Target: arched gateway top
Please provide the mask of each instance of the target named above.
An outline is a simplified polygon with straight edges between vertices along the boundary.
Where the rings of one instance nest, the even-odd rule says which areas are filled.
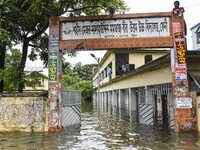
[[[98,16],[70,17],[54,17],[50,19],[50,35],[59,35],[59,50],[65,50],[84,49],[86,50],[95,49],[99,50],[104,49],[129,48],[148,48],[173,47],[173,43],[172,24],[173,20],[177,18],[177,16],[174,16],[172,12],[165,12],[163,13],[148,13],[126,14],[115,15],[112,19],[110,15]],[[180,21],[180,19],[184,20],[182,16],[179,20]]]
[[[62,131],[62,111],[61,94],[62,70],[61,61],[62,55],[61,50],[96,50],[100,50],[142,48],[152,48],[173,47],[176,42],[177,52],[177,57],[181,60],[185,59],[184,36],[184,24],[183,15],[179,16],[175,15],[171,12],[166,12],[162,13],[150,13],[128,14],[114,15],[112,18],[111,15],[97,16],[73,17],[54,17],[50,18],[49,33],[49,81],[48,104],[48,119],[49,131]],[[173,77],[175,77],[174,73],[175,67],[172,68]],[[175,57],[172,55],[172,62],[174,62]],[[174,78],[173,84],[178,84]],[[185,60],[183,65],[186,66]],[[176,125],[176,129],[178,129],[178,125]],[[187,79],[184,84],[186,85]]]

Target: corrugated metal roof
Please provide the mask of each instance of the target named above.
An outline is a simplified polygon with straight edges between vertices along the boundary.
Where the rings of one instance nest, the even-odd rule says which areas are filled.
[[[200,89],[200,70],[196,70],[194,71],[188,71],[188,72],[197,85]]]

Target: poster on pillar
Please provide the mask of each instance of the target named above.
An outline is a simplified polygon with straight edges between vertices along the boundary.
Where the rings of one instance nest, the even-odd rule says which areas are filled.
[[[174,33],[175,44],[176,48],[175,54],[176,64],[175,72],[176,76],[176,80],[179,81],[186,81],[187,77],[186,59],[186,54],[185,41],[183,32],[178,32]]]
[[[185,98],[176,98],[176,107],[179,108],[192,108],[192,98],[188,97],[190,98],[187,97]]]
[[[186,81],[187,77],[187,70],[186,65],[184,66],[178,66],[175,68],[176,78],[177,81]]]
[[[49,35],[49,83],[57,83],[57,73],[58,59],[59,43],[59,35]]]
[[[49,83],[57,83],[57,59],[49,59]]]
[[[58,55],[59,45],[59,35],[49,35],[49,58],[52,59],[57,59]]]
[[[176,50],[176,52],[178,65],[185,65],[186,63],[186,54],[185,41],[183,32],[178,32],[174,33],[175,42]]]

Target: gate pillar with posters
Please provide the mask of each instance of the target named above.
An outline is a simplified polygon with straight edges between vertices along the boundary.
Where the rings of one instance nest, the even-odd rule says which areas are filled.
[[[48,130],[51,132],[61,132],[62,128],[62,111],[61,92],[62,72],[62,54],[60,50],[59,52],[59,17],[54,17],[50,19],[49,32],[49,74],[48,101]]]
[[[173,32],[174,25],[178,23],[177,22],[181,24],[181,32],[184,31],[183,22],[183,17],[178,18],[171,12],[161,12],[157,13],[147,13],[125,14],[118,14],[111,17],[111,15],[93,16],[71,17],[54,17],[50,18],[49,35],[49,95],[48,99],[49,117],[49,131],[61,131],[61,117],[61,68],[61,56],[59,51],[64,50],[98,50],[129,49],[139,48],[137,49],[146,48],[174,48],[174,34],[176,31]],[[178,119],[180,116],[177,109],[174,104],[175,127],[175,131],[180,131],[178,125],[183,124],[183,126],[187,126],[188,124],[182,120]],[[176,80],[175,74],[173,71],[173,85],[174,93],[178,92],[176,88],[179,84]],[[180,99],[174,95],[174,101],[187,100],[191,100],[186,98]],[[182,83],[187,86],[187,80]],[[175,51],[171,51],[174,57]],[[172,70],[175,69],[173,65]],[[180,84],[179,89],[182,88]],[[171,59],[175,60],[172,56]],[[185,70],[187,69],[185,66]]]
[[[171,51],[171,56],[172,78],[173,95],[174,121],[174,130],[177,132],[182,132],[195,131],[197,130],[197,126],[196,105],[196,92],[189,92],[188,82],[187,71],[186,49],[185,34],[185,28],[183,16],[182,12],[180,17],[180,15],[173,15],[172,20],[172,28],[174,40],[174,47]]]

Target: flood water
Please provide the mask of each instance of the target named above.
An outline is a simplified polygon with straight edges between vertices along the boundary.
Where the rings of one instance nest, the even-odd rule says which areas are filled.
[[[23,149],[38,150],[48,149],[52,150],[56,149],[71,150],[113,150],[117,149],[128,150],[163,150],[167,149],[188,150],[196,150],[200,149],[200,139],[198,133],[193,132],[191,133],[182,133],[177,135],[171,130],[164,127],[159,127],[142,125],[136,122],[137,118],[134,116],[134,112],[131,116],[127,112],[122,110],[113,114],[112,114],[98,110],[99,111],[94,111],[91,109],[86,109],[86,111],[81,114],[81,124],[80,124],[63,129],[62,133],[34,133],[12,132],[8,132],[0,133],[0,149],[17,150],[25,150]]]

